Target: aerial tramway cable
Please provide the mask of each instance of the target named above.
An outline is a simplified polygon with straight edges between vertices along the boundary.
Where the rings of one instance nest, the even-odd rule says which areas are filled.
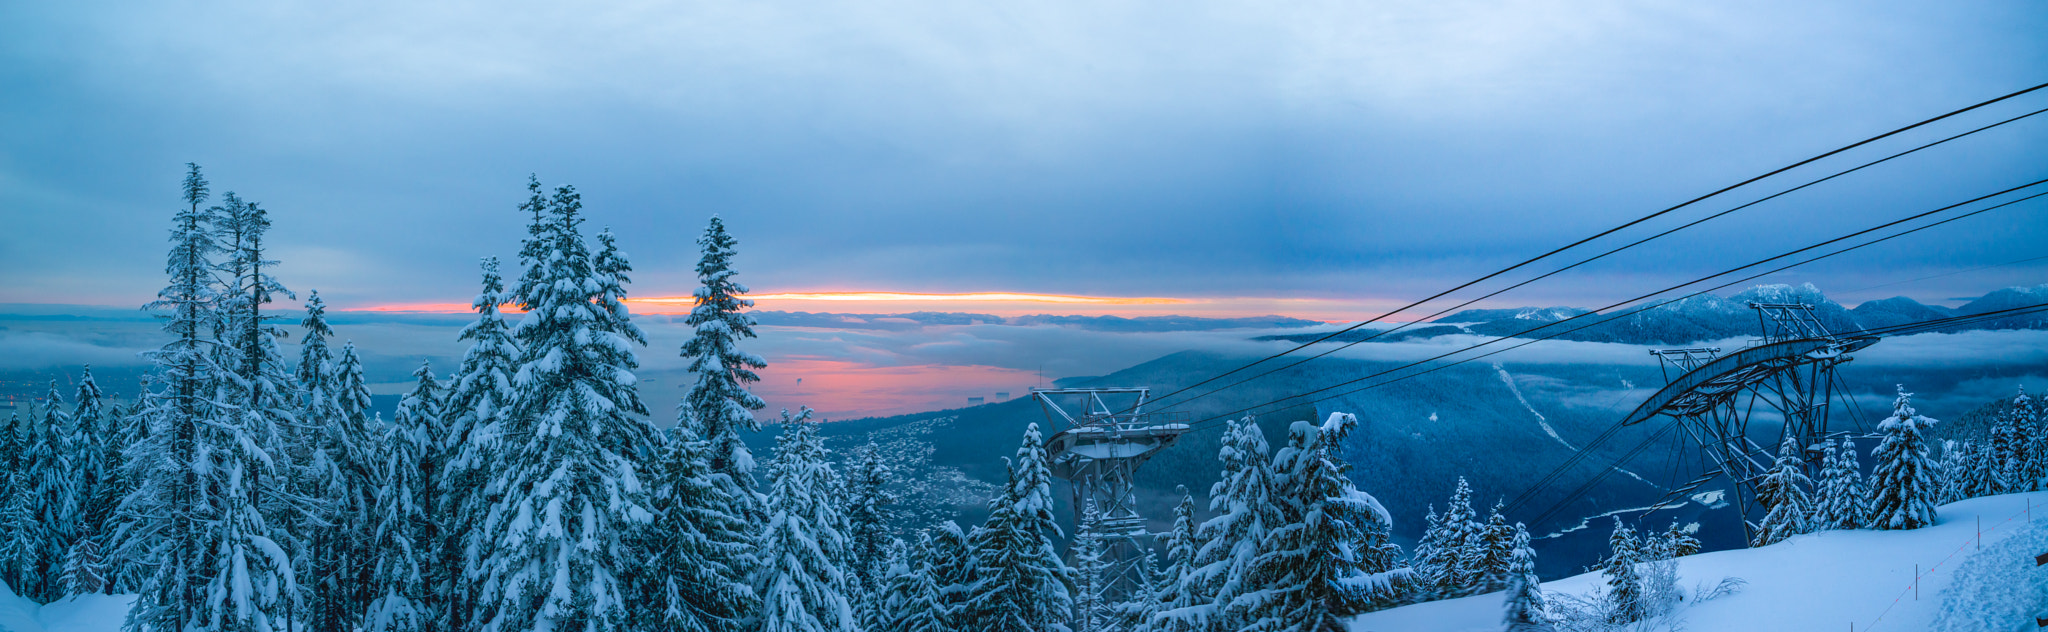
[[[2048,183],[2047,178],[1881,224],[1619,302],[1579,315],[1530,328],[1506,337],[1489,340],[1383,371],[1196,421],[1191,426],[1208,424],[1279,404],[1295,405],[1318,402],[1441,370],[1604,323],[1639,310],[1607,314],[1602,313],[1692,285],[1709,281],[1774,261],[1995,197]],[[1575,327],[1481,355],[1334,395],[1301,402],[1290,401],[1379,377],[1434,361],[1492,345],[1589,316],[1607,316]],[[2040,197],[2048,193],[2038,193],[1921,226],[1835,251],[1662,302],[1660,306],[1873,245],[1916,232]]]
[[[2048,108],[2043,108],[1928,143],[1844,170],[1698,219],[1618,247],[1560,268],[1471,299],[1422,317],[1295,361],[1169,404],[1155,405],[1155,410],[1163,410],[1186,404],[1249,382],[1397,332],[1513,290],[1520,288],[1666,236],[1771,200],[1898,158],[1968,136],[2047,112]],[[1333,336],[1327,335],[1307,344],[1328,341]],[[1340,334],[1353,330],[1355,326],[1335,333]],[[1282,354],[1293,353],[1298,347]],[[1263,359],[1252,364],[1267,361]]]
[[[1730,191],[1820,160],[1887,138],[1949,118],[2047,88],[2047,82],[1962,108],[1865,139],[1751,178],[1630,221],[1493,272],[1396,309],[1357,323],[1281,352],[1267,356],[1157,397],[1161,400],[1192,390],[1253,367],[1285,356],[1461,290],[1500,276],[1587,243]]]

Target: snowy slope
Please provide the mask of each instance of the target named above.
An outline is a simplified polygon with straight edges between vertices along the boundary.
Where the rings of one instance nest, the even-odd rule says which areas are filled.
[[[118,632],[135,598],[133,595],[89,595],[69,597],[47,605],[39,605],[17,595],[5,583],[0,583],[0,632]]]
[[[1832,531],[1799,536],[1769,547],[1699,554],[1680,559],[1680,586],[1688,591],[1733,576],[1749,582],[1739,594],[1680,608],[1683,629],[1709,631],[1742,630],[1751,632],[1845,630],[1908,631],[1935,630],[1937,619],[1954,619],[1956,612],[1943,617],[1944,604],[1961,613],[1987,612],[1999,603],[2006,614],[2030,608],[2048,609],[2040,597],[2048,592],[2048,569],[1988,558],[1976,559],[1977,520],[1983,519],[1982,554],[2012,556],[2019,545],[2048,543],[2048,492],[1969,499],[1939,508],[1940,525],[1913,531]],[[1494,594],[1407,606],[1360,616],[1353,624],[1354,632],[1473,632],[1500,630],[1501,595]],[[1602,583],[1597,571],[1544,584],[1545,593],[1588,594]],[[2031,584],[2002,589],[1984,585],[1986,581],[2010,582],[2017,576]],[[1915,563],[1924,572],[1917,601],[1911,589]],[[2024,533],[2024,541],[1998,546],[2014,533]],[[2034,507],[2033,523],[2024,522],[2029,501]],[[1955,583],[1958,568],[1971,580]],[[2030,629],[2015,625],[1985,629]],[[2048,550],[2025,553],[2029,558]]]

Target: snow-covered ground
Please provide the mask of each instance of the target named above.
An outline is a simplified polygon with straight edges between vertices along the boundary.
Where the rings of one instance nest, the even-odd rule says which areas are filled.
[[[1728,576],[1748,582],[1738,594],[1680,608],[1672,615],[1683,620],[1678,628],[1697,631],[1800,632],[1847,630],[1916,632],[1928,630],[2012,630],[2035,629],[2022,612],[2048,616],[2048,568],[2034,568],[2032,556],[2048,552],[2048,492],[1971,499],[1940,507],[1938,525],[1913,531],[1830,531],[1800,536],[1767,547],[1700,554],[1680,559],[1679,585],[1689,593],[1697,586],[1711,586]],[[1355,632],[1472,632],[1501,630],[1502,596],[1497,593],[1396,608],[1364,615],[1353,622]],[[1543,584],[1546,593],[1588,594],[1603,584],[1597,571]],[[1912,589],[1916,563],[1922,574],[1917,600]],[[1977,549],[1978,519],[1983,525],[1982,550]],[[2030,501],[2033,523],[2025,522]]]
[[[118,632],[135,597],[131,595],[89,595],[66,598],[47,605],[39,605],[17,595],[5,583],[0,583],[0,632]]]
[[[1683,629],[1700,631],[1803,632],[1832,630],[1887,631],[2032,629],[2027,616],[2048,614],[2048,568],[2034,567],[2031,557],[2048,551],[2048,492],[1972,499],[1941,507],[1939,525],[1915,531],[1832,531],[1800,536],[1769,547],[1699,554],[1680,559],[1679,584],[1688,591],[1733,576],[1749,583],[1738,594],[1682,607],[1675,614]],[[0,632],[118,632],[133,595],[75,597],[40,606],[20,597],[0,583]],[[1500,630],[1501,597],[1492,594],[1403,607],[1359,616],[1352,628],[1358,632],[1472,632]],[[1544,584],[1546,593],[1588,594],[1601,585],[1601,575],[1589,573]],[[1917,601],[1912,590],[1915,563],[1923,574]],[[1975,537],[1980,516],[1984,528],[1981,553]],[[2035,509],[2032,524],[2025,522],[2030,500]]]

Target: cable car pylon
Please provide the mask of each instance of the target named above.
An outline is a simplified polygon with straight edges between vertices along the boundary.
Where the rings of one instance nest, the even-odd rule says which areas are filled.
[[[1841,336],[1827,329],[1812,305],[1793,303],[1749,303],[1758,316],[1762,337],[1725,356],[1720,348],[1653,349],[1668,383],[1622,420],[1621,425],[1635,425],[1659,416],[1672,416],[1732,485],[1730,495],[1748,536],[1753,536],[1754,524],[1748,519],[1760,481],[1776,460],[1777,448],[1789,439],[1801,448],[1810,476],[1819,473],[1822,443],[1841,429],[1832,403],[1848,400],[1835,369],[1852,359],[1851,354],[1878,342],[1875,336]],[[1759,446],[1749,426],[1758,417],[1780,421],[1774,442]]]
[[[1136,506],[1136,469],[1189,430],[1188,412],[1148,413],[1143,410],[1149,395],[1148,387],[1095,388],[1031,389],[1030,394],[1042,406],[1050,425],[1060,429],[1047,440],[1046,450],[1051,474],[1068,482],[1072,492],[1073,534],[1089,527],[1102,539],[1108,570],[1105,587],[1108,599],[1119,600],[1143,588],[1136,570],[1147,550],[1137,539],[1152,536]],[[1092,506],[1098,517],[1092,525],[1082,525],[1081,512]]]

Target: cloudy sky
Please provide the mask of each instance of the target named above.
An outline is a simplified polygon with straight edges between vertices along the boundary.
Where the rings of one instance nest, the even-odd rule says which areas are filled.
[[[466,303],[479,255],[512,255],[522,226],[515,212],[527,175],[580,187],[595,222],[612,226],[636,260],[638,296],[687,295],[696,234],[711,213],[725,216],[742,242],[742,278],[759,291],[1007,292],[1177,299],[1155,312],[1295,313],[1332,321],[1419,296],[1636,216],[1885,130],[2048,80],[2048,4],[2029,0],[1939,2],[1044,2],[1000,4],[897,0],[796,2],[202,2],[0,3],[0,302],[136,305],[153,295],[183,162],[202,163],[219,191],[233,190],[272,209],[281,279],[343,307]],[[1510,304],[1590,304],[2048,175],[2048,116],[2038,116],[1793,195],[1517,294]],[[1839,291],[1947,274],[1866,292],[1937,300],[2048,279],[2048,260],[1949,274],[2047,254],[2041,200],[1970,220],[1787,277]],[[2048,105],[2046,90],[1789,175],[1807,178]],[[1682,221],[1804,181],[1786,178],[1669,219]]]

